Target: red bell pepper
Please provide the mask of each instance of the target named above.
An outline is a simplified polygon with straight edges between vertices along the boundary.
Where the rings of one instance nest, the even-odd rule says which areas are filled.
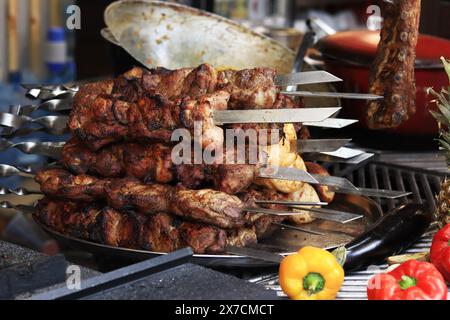
[[[441,273],[444,277],[447,282],[450,282],[450,224],[448,224],[437,233],[433,239],[430,255],[431,261]]]
[[[370,279],[368,284],[367,293],[369,300],[447,300],[447,286],[442,276],[435,266],[427,262],[420,262],[416,260],[409,260],[388,273],[377,275]]]

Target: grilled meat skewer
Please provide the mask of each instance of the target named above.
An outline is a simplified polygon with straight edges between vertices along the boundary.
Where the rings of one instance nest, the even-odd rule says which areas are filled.
[[[377,51],[377,55],[371,71],[369,89],[370,93],[384,96],[385,100],[370,101],[367,106],[366,117],[369,128],[378,130],[398,127],[416,113],[416,102],[415,67],[416,50],[419,34],[421,7],[421,0],[395,0],[386,5],[383,11],[383,28],[381,32],[381,40]]]
[[[158,184],[146,185],[132,179],[100,179],[84,175],[74,176],[64,170],[53,169],[40,172],[36,177],[36,181],[41,185],[41,189],[44,194],[53,198],[81,201],[91,201],[105,199],[108,205],[119,210],[131,209],[146,214],[153,214],[159,212],[166,212],[181,218],[212,225],[225,229],[237,229],[249,225],[256,224],[257,234],[265,234],[265,228],[262,221],[256,221],[263,216],[245,212],[245,208],[256,208],[255,200],[299,200],[300,194],[283,195],[273,191],[255,191],[250,195],[240,194],[241,198],[217,191],[208,189],[200,190],[194,190]],[[270,206],[266,208],[278,209],[282,206]]]
[[[190,245],[197,254],[224,252],[227,245],[244,246],[257,241],[255,233],[250,229],[232,230],[228,232],[212,226],[180,221],[164,213],[157,213],[153,215],[146,215],[134,212],[122,212],[97,204],[77,203],[60,200],[52,200],[47,198],[40,201],[35,212],[35,218],[42,223],[60,233],[111,246],[147,250],[157,252],[171,252]]]
[[[175,165],[172,160],[172,148],[162,144],[155,144],[145,145],[134,143],[117,144],[103,148],[97,152],[92,151],[76,140],[72,140],[66,144],[62,153],[61,163],[69,170],[79,174],[88,174],[97,175],[104,178],[112,178],[133,177],[145,182],[151,182],[164,184],[177,182],[188,188],[193,189],[210,186],[217,190],[230,194],[236,194],[244,191],[253,184],[260,182],[267,186],[267,181],[258,181],[259,169],[268,162],[262,159],[258,165],[248,164],[225,164],[229,154],[225,154],[222,161],[217,164],[185,165]],[[276,156],[285,159],[292,158],[292,163],[296,162],[296,168],[306,170],[304,163],[296,153],[288,153],[286,148],[278,148],[278,152],[268,153],[269,161]],[[299,182],[297,183],[291,182],[293,189],[298,189],[303,185]],[[287,193],[296,191],[292,190],[278,190]],[[232,158],[236,158],[235,150]],[[250,159],[247,155],[245,159]]]
[[[188,68],[173,70],[158,68],[150,70],[138,67],[134,68],[118,78],[115,82],[113,93],[123,95],[126,101],[133,102],[138,101],[143,95],[154,96],[161,96],[164,100],[173,101],[186,96],[197,99],[206,94],[210,94],[216,91],[224,91],[230,94],[230,109],[244,109],[248,108],[267,109],[273,108],[278,92],[275,82],[276,71],[269,68],[259,68],[236,71],[230,70],[218,71],[208,64],[203,64],[196,68]]]
[[[242,108],[291,108],[296,105],[293,100],[278,93],[273,81],[273,72],[265,69],[244,70],[239,72],[231,71],[218,73],[209,65],[202,65],[195,69],[183,69],[172,71],[163,69],[147,70],[136,68],[118,78],[115,82],[111,81],[83,86],[74,99],[74,106],[69,123],[70,130],[93,150],[97,150],[105,145],[122,140],[140,140],[162,142],[170,141],[174,129],[187,128],[193,136],[195,122],[202,121],[203,125],[202,131],[203,147],[210,145],[223,145],[223,129],[214,124],[214,111],[226,110],[235,106]],[[245,128],[273,128],[280,129],[280,125],[250,125]],[[230,126],[235,128],[240,126]]]
[[[172,160],[172,148],[161,144],[144,145],[135,143],[127,143],[109,146],[95,153],[77,141],[71,140],[64,148],[61,161],[66,168],[78,174],[92,174],[107,178],[133,177],[145,182],[149,181],[163,184],[175,182],[179,182],[186,187],[195,189],[202,186],[211,185],[217,190],[231,194],[235,194],[248,188],[254,181],[258,169],[258,165],[228,165],[224,164],[212,165],[175,165]]]
[[[224,193],[212,190],[192,190],[166,185],[146,185],[132,179],[103,180],[84,175],[74,176],[64,170],[54,169],[40,172],[36,177],[36,181],[41,185],[42,192],[48,196],[73,200],[91,201],[98,199],[106,199],[110,206],[119,210],[130,208],[149,214],[160,212],[167,212],[182,217],[228,229],[243,227],[245,222],[242,216],[243,204],[238,198]]]

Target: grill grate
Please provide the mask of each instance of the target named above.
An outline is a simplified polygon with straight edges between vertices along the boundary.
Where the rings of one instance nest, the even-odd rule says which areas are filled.
[[[441,181],[446,177],[447,173],[440,171],[433,171],[394,164],[381,162],[372,162],[364,166],[350,167],[344,167],[338,164],[327,166],[333,176],[334,175],[347,178],[358,187],[365,188],[385,189],[390,190],[408,191],[413,193],[408,197],[404,197],[397,199],[385,199],[373,198],[385,211],[391,210],[400,205],[408,202],[419,203],[419,204],[426,203],[430,206],[433,211],[436,211],[435,195],[439,193]]]
[[[410,196],[394,200],[390,199],[374,199],[383,209],[384,213],[385,212],[408,202],[422,203],[426,203],[431,206],[433,212],[436,211],[436,206],[435,195],[439,192],[442,179],[447,176],[447,172],[434,171],[375,161],[368,164],[364,164],[350,167],[340,164],[330,164],[326,167],[332,175],[343,177],[347,178],[358,187],[406,191],[413,192]],[[367,282],[372,276],[378,272],[383,272],[387,269],[388,265],[381,265],[376,268],[352,273],[347,275],[342,288],[336,300],[367,300],[366,290]],[[275,290],[279,298],[287,298],[281,289],[278,283],[278,274],[271,273],[251,279],[250,281],[256,283],[263,284],[269,289]],[[431,245],[433,231],[430,231],[413,247],[406,251],[406,253],[413,253],[422,252],[428,250]]]

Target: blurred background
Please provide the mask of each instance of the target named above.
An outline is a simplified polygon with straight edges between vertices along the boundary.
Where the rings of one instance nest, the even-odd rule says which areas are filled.
[[[44,83],[59,83],[70,80],[106,76],[114,73],[114,50],[100,35],[100,29],[104,27],[103,12],[105,8],[112,0],[71,1],[67,0],[0,0],[0,83],[35,82]],[[272,36],[289,41],[288,37],[295,38],[295,31],[302,32],[306,31],[306,19],[312,17],[319,17],[337,31],[349,29],[373,27],[377,27],[376,12],[370,11],[370,6],[377,4],[377,0],[205,0],[173,1],[204,9],[244,23]],[[422,32],[450,39],[450,0],[427,0],[423,1],[422,19]],[[66,26],[67,19],[71,16],[66,11],[71,4],[77,4],[81,9],[81,30],[69,30]],[[8,100],[21,99],[4,90],[0,97],[0,105],[6,104]]]

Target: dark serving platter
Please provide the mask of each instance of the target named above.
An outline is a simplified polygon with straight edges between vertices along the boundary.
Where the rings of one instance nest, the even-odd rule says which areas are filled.
[[[352,213],[364,215],[364,218],[345,224],[321,220],[317,220],[301,227],[322,232],[326,235],[315,235],[298,231],[279,228],[271,237],[262,241],[255,247],[260,249],[286,255],[293,254],[303,246],[313,246],[328,249],[333,249],[348,243],[361,234],[382,217],[383,213],[381,208],[371,199],[355,195],[343,195],[339,194],[329,208],[336,210],[340,210]],[[164,253],[108,246],[64,235],[59,233],[36,221],[43,229],[63,245],[91,253],[97,257],[122,260],[132,262],[138,262],[165,254]],[[228,254],[220,255],[194,255],[192,262],[201,265],[209,267],[266,267],[275,265],[273,263],[252,258]]]

